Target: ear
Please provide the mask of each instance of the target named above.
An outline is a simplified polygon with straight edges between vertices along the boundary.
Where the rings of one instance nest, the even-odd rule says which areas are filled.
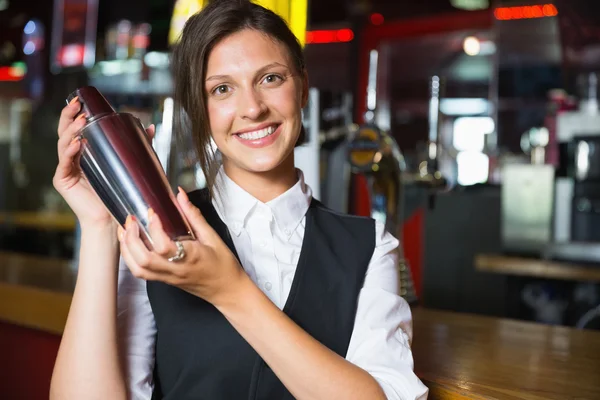
[[[306,70],[305,69],[302,75],[302,91],[301,108],[305,108],[308,102],[309,84],[308,79],[308,75]]]

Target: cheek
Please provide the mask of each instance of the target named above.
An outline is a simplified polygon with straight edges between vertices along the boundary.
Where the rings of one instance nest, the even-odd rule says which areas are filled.
[[[219,136],[228,135],[235,117],[235,107],[231,101],[227,101],[213,102],[209,101],[207,108],[208,112],[211,130],[214,136]]]

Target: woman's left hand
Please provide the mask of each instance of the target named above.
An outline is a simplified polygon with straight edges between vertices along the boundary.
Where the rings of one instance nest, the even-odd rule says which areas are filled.
[[[166,234],[158,217],[153,211],[149,209],[149,229],[153,244],[153,250],[149,250],[140,238],[138,223],[129,216],[124,229],[119,229],[119,239],[121,246],[121,255],[133,275],[138,278],[150,281],[160,281],[179,288],[204,299],[216,306],[233,301],[236,294],[240,293],[239,287],[249,279],[236,258],[228,247],[206,221],[198,208],[193,205],[185,193],[180,189],[177,200],[197,239],[182,241],[185,251],[185,256],[182,260],[171,262],[167,259],[177,253],[177,246]]]

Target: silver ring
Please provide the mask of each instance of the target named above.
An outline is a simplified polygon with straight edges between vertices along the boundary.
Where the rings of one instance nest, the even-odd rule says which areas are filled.
[[[179,261],[183,259],[186,255],[185,250],[183,244],[179,241],[175,240],[177,241],[174,241],[177,247],[177,253],[173,256],[169,258],[168,259],[169,262]]]

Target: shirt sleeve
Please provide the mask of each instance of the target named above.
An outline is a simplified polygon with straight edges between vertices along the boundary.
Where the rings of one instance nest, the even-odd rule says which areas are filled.
[[[399,241],[385,230],[384,225],[377,221],[376,228],[376,246],[366,274],[364,285],[359,294],[355,323],[346,359],[370,373],[379,383],[388,399],[399,400],[427,399],[428,389],[414,373],[414,363],[411,349],[412,335],[412,315],[409,305],[399,294],[399,280],[398,261]]]
[[[146,282],[133,276],[121,257],[119,264],[118,279],[117,324],[119,345],[130,399],[135,400],[146,400],[151,399],[153,390],[153,372],[155,360],[155,351],[156,329],[154,317],[146,291]]]

